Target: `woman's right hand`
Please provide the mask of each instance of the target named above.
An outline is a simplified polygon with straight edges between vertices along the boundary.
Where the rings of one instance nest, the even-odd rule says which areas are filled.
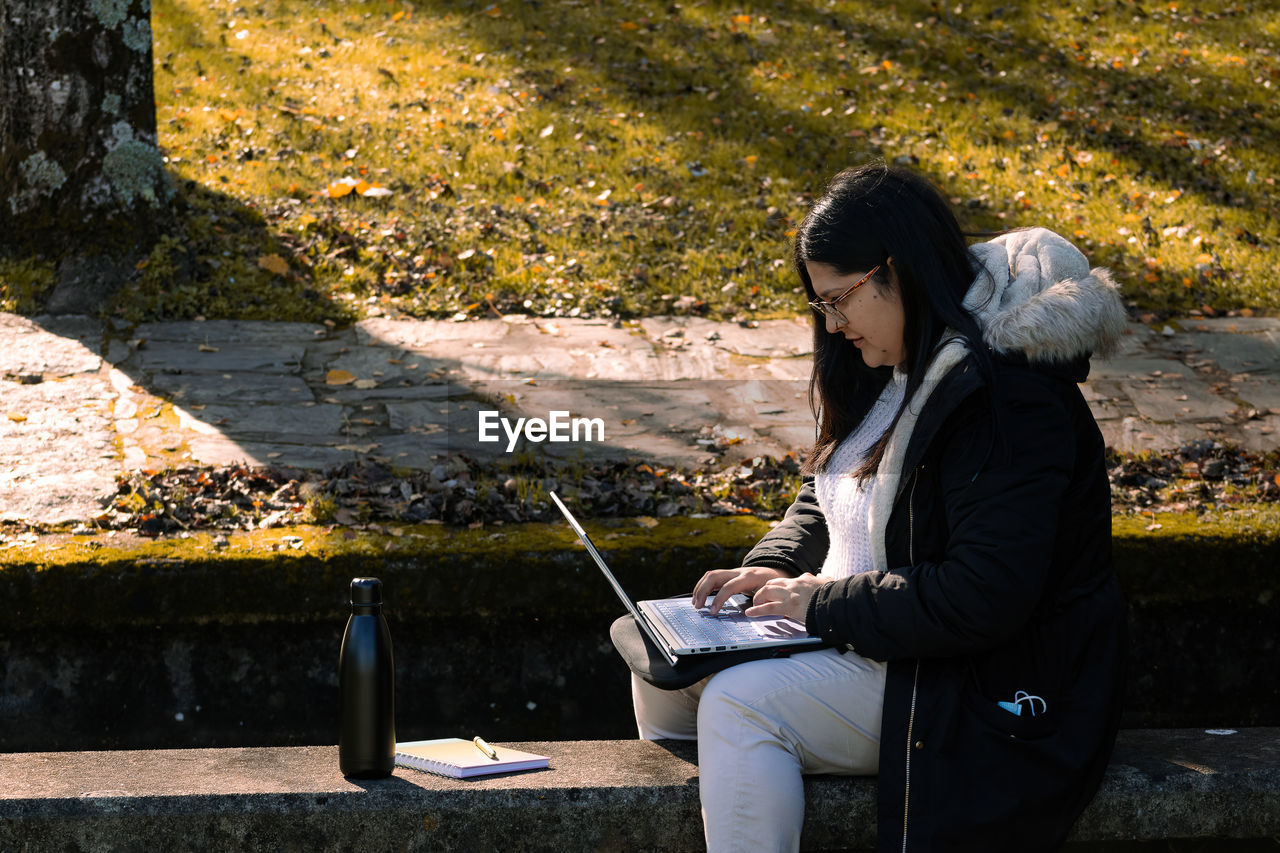
[[[781,570],[760,566],[729,569],[713,570],[705,573],[695,586],[692,595],[692,603],[695,608],[702,608],[707,602],[707,597],[715,595],[710,604],[710,612],[716,615],[730,596],[740,593],[751,596],[769,580],[791,576]]]

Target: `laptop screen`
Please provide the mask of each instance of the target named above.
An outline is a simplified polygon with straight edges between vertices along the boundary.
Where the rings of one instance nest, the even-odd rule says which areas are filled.
[[[581,526],[555,492],[550,492],[549,495],[566,518],[605,576],[622,602],[637,621],[643,622],[642,616],[630,598],[623,589]]]

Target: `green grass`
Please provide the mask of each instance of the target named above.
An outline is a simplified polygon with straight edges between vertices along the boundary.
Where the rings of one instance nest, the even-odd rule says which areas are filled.
[[[1095,263],[1112,267],[1137,312],[1275,312],[1280,119],[1280,7],[1267,3],[1093,2],[1082,4],[795,2],[760,3],[557,0],[497,3],[156,0],[153,9],[159,134],[179,191],[178,235],[151,258],[116,309],[127,318],[214,316],[340,320],[380,312],[434,317],[516,311],[604,316],[694,311],[725,319],[795,313],[803,304],[787,262],[790,236],[813,196],[838,168],[877,159],[911,164],[942,186],[971,230],[1046,224],[1078,242]],[[343,177],[386,188],[390,196],[329,198],[326,188]]]

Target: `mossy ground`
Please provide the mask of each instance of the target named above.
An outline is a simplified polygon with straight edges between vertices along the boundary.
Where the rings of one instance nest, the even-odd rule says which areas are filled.
[[[492,612],[555,599],[557,591],[579,590],[562,606],[565,611],[616,604],[606,584],[599,578],[588,555],[567,525],[536,524],[472,529],[432,525],[362,529],[298,526],[216,536],[210,533],[148,539],[126,534],[70,537],[56,534],[11,544],[0,567],[0,591],[16,602],[11,624],[119,624],[151,620],[190,621],[306,618],[345,610],[345,588],[351,577],[378,576],[396,588],[397,606],[408,612]],[[731,562],[769,530],[769,523],[748,517],[704,519],[622,519],[587,525],[592,538],[606,552],[615,571],[635,582],[633,589],[662,594],[691,585],[695,569],[714,556]]]
[[[160,245],[115,307],[128,318],[255,317],[344,320],[370,313],[473,317],[493,310],[626,316],[680,310],[730,317],[792,313],[803,308],[787,265],[788,239],[812,196],[837,168],[874,159],[910,163],[941,185],[973,230],[1044,224],[1078,240],[1094,262],[1111,266],[1138,311],[1275,311],[1280,299],[1270,280],[1276,263],[1280,120],[1280,8],[1264,3],[1111,2],[1074,4],[803,2],[758,3],[548,0],[531,3],[269,0],[255,4],[159,0],[153,6],[159,133],[179,193],[172,241]],[[40,275],[0,266],[0,308],[29,310],[51,279],[52,249]]]
[[[1113,537],[1135,542],[1192,537],[1208,537],[1246,541],[1280,541],[1280,504],[1260,504],[1232,510],[1215,510],[1203,513],[1167,512],[1123,515],[1112,515]]]
[[[19,259],[7,259],[0,256],[0,309],[23,314],[37,314],[56,285],[56,268],[52,262],[30,257]]]
[[[283,565],[294,560],[356,557],[376,560],[412,557],[438,557],[444,547],[465,554],[501,558],[502,553],[582,548],[567,525],[534,524],[464,528],[429,524],[421,525],[363,526],[359,528],[301,525],[226,534],[199,532],[183,536],[147,537],[123,531],[90,535],[52,534],[11,543],[5,563],[9,569],[27,565],[39,572],[91,562],[97,566],[135,563],[143,565],[182,562],[236,562],[254,558]],[[746,516],[700,519],[668,519],[660,521],[646,517],[587,523],[588,534],[610,551],[635,547],[653,548],[715,546],[740,547],[754,543],[772,526],[770,522]]]
[[[200,532],[176,536],[144,537],[128,532],[110,532],[88,535],[53,534],[9,542],[1,572],[33,570],[37,573],[91,564],[96,570],[127,565],[141,571],[151,566],[260,561],[286,571],[289,564],[304,561],[361,558],[373,568],[386,561],[422,560],[438,561],[445,552],[500,563],[512,553],[581,551],[584,562],[588,556],[566,524],[529,524],[460,528],[437,524],[415,525],[364,525],[357,527],[302,525],[230,533]],[[1164,543],[1221,542],[1245,549],[1275,549],[1280,546],[1280,506],[1266,505],[1200,514],[1184,513],[1113,516],[1112,533],[1120,548],[1148,548]],[[617,554],[636,548],[661,551],[672,548],[738,549],[751,546],[776,523],[749,516],[726,516],[700,519],[633,517],[586,523],[587,532],[604,551]],[[1170,564],[1178,572],[1205,568],[1198,555],[1184,565]]]

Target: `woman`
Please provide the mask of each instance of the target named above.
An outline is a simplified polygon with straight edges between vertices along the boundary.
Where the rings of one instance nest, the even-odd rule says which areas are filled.
[[[710,850],[797,850],[803,813],[802,773],[879,774],[878,827],[880,850],[1043,850],[1058,847],[1102,779],[1118,725],[1124,670],[1124,609],[1111,561],[1110,500],[1102,437],[1077,386],[1087,375],[1089,356],[1113,350],[1126,320],[1113,282],[1064,239],[1044,229],[1015,231],[969,248],[948,205],[928,183],[904,170],[876,165],[840,173],[803,222],[796,239],[795,266],[817,314],[811,396],[819,424],[803,487],[784,520],[751,551],[740,568],[708,571],[693,589],[694,604],[717,610],[734,593],[752,595],[751,615],[789,615],[830,643],[828,649],[733,666],[683,691],[661,691],[633,677],[633,694],[641,737],[698,738],[703,821]]]

